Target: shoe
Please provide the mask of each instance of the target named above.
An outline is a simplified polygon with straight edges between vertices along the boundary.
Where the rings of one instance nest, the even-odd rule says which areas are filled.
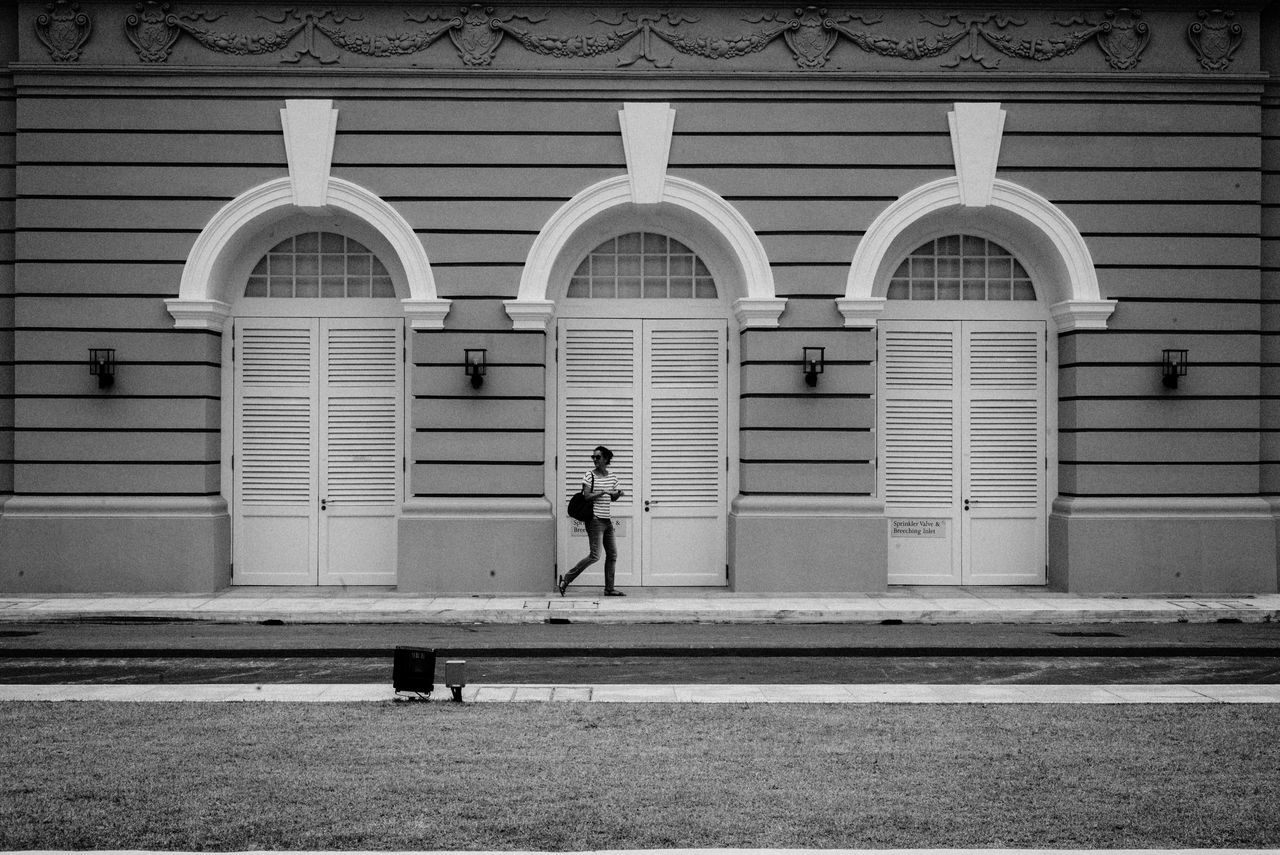
[[[625,596],[625,593],[620,590],[616,589],[607,589],[603,592],[605,596]]]
[[[560,596],[564,597],[568,584],[563,575],[558,576],[557,589]]]

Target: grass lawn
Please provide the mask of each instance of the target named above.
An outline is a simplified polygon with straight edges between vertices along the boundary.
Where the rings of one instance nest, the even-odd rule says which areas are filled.
[[[0,714],[0,849],[568,849],[684,847],[964,847],[1097,848],[1280,847],[1280,707],[1269,705],[1170,705],[1124,706],[504,704],[192,704],[6,703]]]

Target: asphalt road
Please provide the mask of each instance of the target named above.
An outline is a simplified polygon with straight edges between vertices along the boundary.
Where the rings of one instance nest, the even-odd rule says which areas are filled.
[[[4,625],[0,630],[0,683],[360,683],[390,681],[392,653],[397,645],[435,649],[441,677],[445,658],[466,659],[469,683],[1017,683],[1040,684],[1174,683],[1280,683],[1280,624],[919,625],[605,625],[567,624],[442,626],[368,625],[274,625],[191,622],[125,621]]]

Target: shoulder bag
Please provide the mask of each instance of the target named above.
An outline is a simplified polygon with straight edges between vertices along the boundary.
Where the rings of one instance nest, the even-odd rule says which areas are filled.
[[[570,497],[568,504],[568,516],[585,523],[591,521],[594,517],[593,506],[591,502],[587,500],[585,495],[579,490]],[[591,477],[591,491],[594,492],[594,473]]]

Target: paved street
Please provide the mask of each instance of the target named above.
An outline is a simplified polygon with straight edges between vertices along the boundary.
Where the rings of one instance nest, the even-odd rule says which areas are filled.
[[[375,684],[389,680],[392,650],[399,645],[434,649],[439,659],[465,659],[470,684],[593,684],[830,685],[855,684],[1028,685],[1147,685],[1280,684],[1280,624],[1228,624],[936,625],[533,625],[491,624],[470,626],[280,625],[129,621],[109,622],[7,624],[0,632],[0,684],[238,684],[242,683]]]

